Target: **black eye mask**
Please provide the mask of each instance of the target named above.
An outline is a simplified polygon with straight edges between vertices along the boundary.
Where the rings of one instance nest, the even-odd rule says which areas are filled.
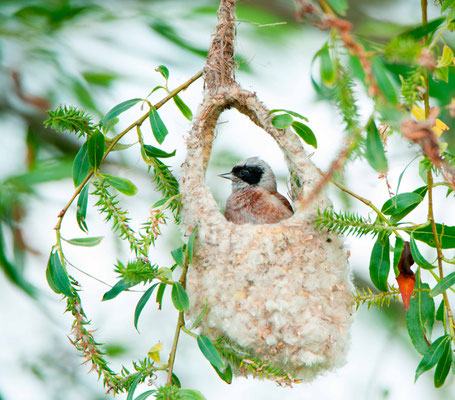
[[[232,174],[249,184],[252,185],[258,184],[262,177],[264,172],[262,168],[254,166],[237,166],[232,169]]]

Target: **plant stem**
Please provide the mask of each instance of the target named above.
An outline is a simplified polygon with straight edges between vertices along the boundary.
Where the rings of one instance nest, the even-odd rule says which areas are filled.
[[[194,82],[202,76],[203,71],[201,70],[196,74],[188,80],[173,90],[164,98],[156,104],[154,106],[155,109],[158,109],[164,105],[168,101],[180,92],[184,90]],[[61,226],[62,221],[68,209],[72,203],[82,190],[94,173],[92,169],[82,183],[79,185],[71,198],[65,206],[60,212],[58,216],[57,225],[53,228],[57,231],[59,231]],[[150,113],[146,113],[140,118],[125,129],[116,136],[112,141],[110,145],[105,152],[101,161],[100,165],[103,163],[107,156],[122,137],[135,127],[141,125],[148,117]]]
[[[184,311],[179,311],[178,319],[175,331],[173,343],[169,357],[168,366],[168,373],[166,385],[169,386],[172,384],[172,377],[175,360],[178,342],[181,330],[185,326],[184,315]],[[179,282],[185,290],[186,288],[186,277],[189,263],[187,259],[181,276]]]

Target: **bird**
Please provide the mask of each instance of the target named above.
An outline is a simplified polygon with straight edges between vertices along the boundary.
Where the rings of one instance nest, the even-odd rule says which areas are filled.
[[[224,217],[235,224],[267,224],[276,223],[284,219],[291,217],[294,213],[292,206],[286,198],[277,192],[276,178],[270,166],[264,161],[258,157],[250,157],[234,166],[230,172],[219,175],[221,177],[232,181],[232,193],[227,199]]]

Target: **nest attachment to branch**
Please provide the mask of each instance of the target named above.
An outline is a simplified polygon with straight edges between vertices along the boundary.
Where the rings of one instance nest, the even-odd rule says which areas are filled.
[[[294,376],[310,380],[321,371],[343,365],[349,341],[349,327],[352,321],[351,288],[346,252],[341,238],[334,234],[316,230],[314,223],[317,209],[324,209],[331,204],[322,192],[309,205],[303,200],[316,184],[320,175],[305,153],[298,137],[288,130],[277,130],[271,123],[269,112],[253,93],[242,89],[234,80],[233,47],[235,31],[234,22],[234,0],[222,0],[219,13],[220,22],[213,40],[206,67],[206,90],[187,141],[187,158],[182,167],[181,189],[182,197],[182,224],[186,235],[198,226],[194,261],[187,274],[187,291],[190,297],[189,318],[195,318],[207,303],[207,311],[200,325],[203,333],[213,339],[223,336],[247,351],[251,356],[281,367]],[[216,123],[221,113],[228,108],[235,108],[271,135],[283,152],[291,174],[292,198],[295,214],[290,218],[275,224],[257,225],[236,225],[224,218],[205,180],[205,173],[210,156]],[[238,369],[236,373],[244,373],[245,369]]]

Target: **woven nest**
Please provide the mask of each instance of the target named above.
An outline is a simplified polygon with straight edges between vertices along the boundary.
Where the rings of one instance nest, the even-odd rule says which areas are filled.
[[[234,0],[221,0],[218,26],[208,55],[205,73],[206,88],[203,101],[194,120],[192,129],[187,139],[187,158],[183,165],[180,189],[182,196],[182,226],[186,236],[197,226],[194,261],[188,270],[187,289],[190,299],[189,319],[195,319],[207,302],[207,311],[200,325],[203,333],[213,339],[224,336],[256,357],[282,367],[292,375],[310,380],[320,372],[343,364],[349,342],[349,327],[352,321],[351,290],[346,252],[341,238],[334,234],[316,230],[313,222],[319,210],[331,205],[322,192],[310,204],[304,199],[321,177],[318,171],[308,158],[297,136],[289,130],[277,130],[272,126],[268,110],[253,93],[244,90],[235,82],[233,61],[235,32]],[[205,174],[211,152],[216,123],[221,113],[231,107],[246,115],[274,139],[284,154],[291,176],[291,195],[295,214],[290,218],[274,224],[253,225],[249,224],[237,225],[225,219],[205,181]]]
[[[340,237],[315,229],[314,222],[317,208],[323,209],[330,205],[323,193],[310,205],[303,207],[304,192],[311,190],[320,175],[306,155],[299,140],[292,132],[275,129],[271,124],[268,111],[255,95],[238,87],[218,91],[216,96],[207,95],[195,118],[193,128],[187,142],[188,154],[183,167],[181,183],[182,203],[182,222],[187,234],[198,226],[194,263],[188,271],[187,286],[191,307],[188,317],[195,318],[207,302],[207,312],[201,324],[202,332],[213,339],[225,336],[257,357],[283,367],[295,376],[310,379],[320,371],[342,365],[349,342],[349,326],[351,322],[351,289],[346,252]],[[233,107],[246,115],[273,137],[284,153],[292,178],[293,205],[296,212],[292,217],[275,224],[253,225],[237,225],[225,219],[205,181],[205,173],[210,154],[216,122],[223,110]]]

